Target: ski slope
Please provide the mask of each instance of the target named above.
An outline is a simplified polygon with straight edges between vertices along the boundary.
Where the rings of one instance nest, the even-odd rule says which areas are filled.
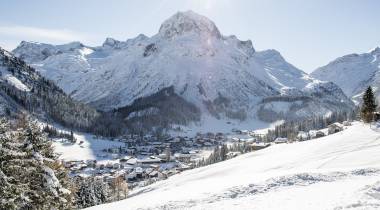
[[[380,133],[373,130],[367,125],[355,121],[353,125],[338,133],[314,140],[290,144],[275,145],[263,150],[243,155],[227,161],[205,167],[187,171],[152,185],[132,191],[129,198],[123,201],[93,207],[90,209],[348,209],[380,209]]]

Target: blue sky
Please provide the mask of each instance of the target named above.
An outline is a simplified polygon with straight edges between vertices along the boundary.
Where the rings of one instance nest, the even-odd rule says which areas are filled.
[[[380,45],[380,1],[376,0],[213,0],[79,0],[56,1],[52,0],[1,0],[0,5],[0,46],[9,49],[15,48],[20,41],[25,40],[59,44],[77,40],[92,46],[100,45],[108,37],[124,40],[134,37],[141,33],[150,36],[155,34],[163,21],[178,11],[192,10],[208,17],[215,22],[220,31],[225,35],[235,34],[241,40],[251,39],[256,50],[276,49],[291,63],[307,72],[326,64],[337,57],[350,53],[362,53]]]

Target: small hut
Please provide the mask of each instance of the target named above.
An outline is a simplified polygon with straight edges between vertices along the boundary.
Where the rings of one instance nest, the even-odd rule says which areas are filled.
[[[328,134],[333,134],[339,132],[343,130],[343,125],[340,123],[332,123],[334,124],[330,124],[328,127]]]

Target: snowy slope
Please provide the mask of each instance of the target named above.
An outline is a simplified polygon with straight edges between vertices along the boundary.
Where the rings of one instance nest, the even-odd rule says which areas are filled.
[[[357,122],[345,130],[338,133],[314,140],[290,144],[275,145],[266,149],[246,154],[230,160],[205,167],[183,172],[168,179],[143,188],[132,191],[129,199],[122,201],[93,207],[92,209],[241,209],[340,209],[344,208],[363,209],[375,209],[380,207],[380,133],[373,130],[367,125]]]
[[[302,71],[291,65],[275,50],[256,52],[250,40],[242,41],[233,36],[223,36],[212,21],[191,11],[179,12],[163,22],[157,34],[151,37],[140,35],[124,42],[108,38],[101,47],[89,47],[77,42],[55,46],[46,44],[23,42],[13,51],[16,55],[28,61],[45,76],[53,80],[67,93],[76,99],[90,104],[104,110],[122,107],[132,104],[136,99],[149,96],[161,90],[172,86],[177,94],[200,109],[202,114],[210,114],[217,118],[227,117],[241,120],[255,118],[260,110],[259,105],[265,97],[307,95],[311,101],[300,101],[303,107],[294,104],[286,98],[283,98],[291,109],[287,110],[283,113],[271,114],[275,119],[284,118],[288,115],[300,111],[295,117],[323,113],[342,107],[351,109],[352,105],[343,94],[341,98],[329,97],[335,102],[323,105],[324,101],[314,97],[312,93],[303,90],[310,84],[324,84],[310,77]]]
[[[76,128],[85,126],[88,129],[97,120],[99,113],[94,109],[86,105],[77,102],[69,97],[56,85],[51,81],[42,76],[33,68],[26,64],[26,62],[5,50],[0,47],[0,115],[6,114],[7,117],[18,112],[29,113],[40,118],[46,118],[55,120],[70,127]]]
[[[13,75],[9,70],[9,67],[7,62],[8,58],[11,59],[15,57],[6,51],[0,48],[0,86],[3,87],[7,86],[8,87],[13,88],[17,90],[28,92],[30,91],[30,88],[22,81],[18,78]],[[9,114],[14,113],[21,111],[25,111],[21,105],[16,102],[13,98],[9,96],[9,93],[8,93],[2,89],[0,91],[0,116],[5,117],[3,116],[8,116]],[[28,76],[27,73],[26,76]]]
[[[380,48],[378,47],[369,52],[361,54],[354,54],[346,55],[335,60],[326,65],[315,70],[311,75],[316,78],[323,80],[328,80],[333,82],[343,89],[346,95],[353,98],[357,101],[360,101],[360,94],[370,85],[374,86],[377,91],[380,86]]]
[[[104,156],[103,150],[112,147],[117,147],[124,146],[125,144],[117,141],[113,141],[104,139],[96,139],[93,135],[86,133],[74,133],[74,136],[77,141],[78,142],[74,144],[68,143],[66,139],[66,141],[62,141],[62,139],[56,139],[53,144],[55,151],[60,155],[59,158],[67,161],[80,160],[95,160],[99,161],[104,160],[110,160],[113,158],[109,156],[102,157]],[[80,144],[79,142],[84,142]]]

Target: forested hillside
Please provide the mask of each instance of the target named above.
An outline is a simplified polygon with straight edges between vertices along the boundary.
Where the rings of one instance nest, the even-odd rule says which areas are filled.
[[[43,77],[31,67],[22,60],[14,56],[8,52],[0,48],[0,94],[3,100],[2,107],[4,107],[3,115],[10,116],[21,112],[26,111],[44,120],[57,122],[68,128],[92,132],[103,135],[112,136],[121,134],[123,125],[116,120],[110,121],[111,116],[109,114],[101,113],[87,105],[76,101],[67,95],[57,86],[51,81]],[[116,122],[118,126],[113,126]]]

